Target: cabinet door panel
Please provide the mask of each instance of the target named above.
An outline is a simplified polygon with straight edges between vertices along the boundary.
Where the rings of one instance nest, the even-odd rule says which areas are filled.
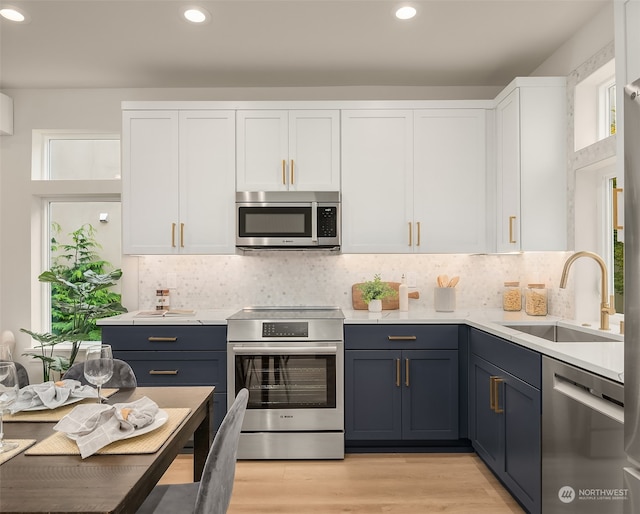
[[[396,382],[397,360],[401,358],[401,352],[385,351],[345,351],[345,439],[350,440],[382,440],[386,439],[399,440],[402,434],[401,425],[401,388]]]
[[[503,373],[504,381],[500,389],[502,405],[504,411],[505,455],[504,467],[506,476],[504,480],[512,491],[520,500],[530,512],[539,512],[541,500],[541,478],[540,474],[541,456],[541,431],[540,427],[541,411],[541,404],[540,391],[513,377]]]
[[[235,113],[231,111],[187,111],[180,113],[180,179],[179,188],[180,224],[180,251],[191,254],[214,254],[235,253],[235,150]]]
[[[402,351],[404,377],[403,382],[403,440],[442,440],[458,438],[458,354],[457,350]]]
[[[415,251],[430,253],[478,252],[486,251],[486,160],[485,111],[481,109],[431,109],[415,111],[414,116],[415,137],[414,186],[414,221],[420,223],[420,241]]]
[[[376,111],[361,110],[351,111],[342,111],[342,179],[343,239],[342,250],[346,253],[413,253],[413,246],[410,242],[409,232],[413,219],[413,111],[396,111],[392,110]]]
[[[470,364],[471,377],[469,381],[471,389],[469,397],[470,404],[469,408],[469,427],[471,440],[474,448],[487,464],[497,473],[501,473],[503,468],[503,421],[502,416],[491,409],[491,394],[490,377],[500,375],[500,369],[473,355]]]
[[[496,137],[497,151],[496,155],[497,185],[497,251],[502,252],[518,251],[521,247],[520,216],[520,110],[519,90],[515,89],[496,107]]]
[[[123,238],[123,254],[169,254],[178,252],[177,238],[177,228],[171,225],[178,222],[178,198],[176,192],[178,188],[178,115],[176,111],[149,112],[145,111],[125,111],[123,114],[122,196]]]
[[[290,190],[309,191],[340,191],[340,148],[339,125],[339,110],[318,110],[300,111],[289,111],[289,145],[288,182]]]
[[[275,191],[287,189],[288,132],[288,111],[237,111],[237,191]],[[285,168],[283,174],[283,160]]]

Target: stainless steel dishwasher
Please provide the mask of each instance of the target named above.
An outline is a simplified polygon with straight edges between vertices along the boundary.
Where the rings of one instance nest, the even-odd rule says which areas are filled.
[[[547,357],[543,357],[542,458],[542,514],[568,513],[585,514],[622,514],[628,501],[622,471],[626,463],[623,428],[624,418],[623,385]]]

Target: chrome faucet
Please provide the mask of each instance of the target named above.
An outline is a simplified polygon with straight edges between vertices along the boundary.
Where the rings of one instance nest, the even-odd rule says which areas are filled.
[[[609,316],[615,314],[614,299],[614,295],[608,296],[608,274],[606,264],[602,258],[595,253],[587,251],[579,251],[570,256],[565,263],[559,287],[565,289],[567,284],[569,270],[572,264],[580,257],[589,257],[593,259],[599,264],[601,271],[601,295],[600,318],[600,330],[609,330]]]

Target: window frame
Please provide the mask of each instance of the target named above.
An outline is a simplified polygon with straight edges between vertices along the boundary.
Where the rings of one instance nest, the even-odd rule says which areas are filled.
[[[67,135],[69,139],[114,139],[121,140],[120,134],[111,131],[107,132],[79,130],[36,130],[32,133],[31,218],[31,306],[31,329],[36,332],[45,332],[51,330],[51,310],[50,285],[38,281],[38,277],[42,271],[50,268],[50,203],[55,202],[114,202],[121,203],[121,179],[101,180],[52,180],[47,178],[49,161],[48,156],[48,144],[53,139],[60,139]],[[32,341],[33,346],[38,346],[37,341]]]

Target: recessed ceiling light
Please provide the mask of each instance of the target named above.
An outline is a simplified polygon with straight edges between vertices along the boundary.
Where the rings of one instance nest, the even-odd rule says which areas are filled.
[[[397,18],[403,20],[407,20],[412,18],[416,15],[416,11],[417,12],[415,8],[411,6],[402,6],[396,10],[395,14]]]
[[[6,6],[0,9],[0,16],[10,21],[18,23],[28,23],[29,19],[28,15],[23,11],[15,7],[11,6]]]
[[[210,21],[211,17],[210,13],[206,9],[199,7],[195,6],[191,6],[183,9],[182,14],[185,20],[191,23],[198,24],[202,24],[206,23]]]

